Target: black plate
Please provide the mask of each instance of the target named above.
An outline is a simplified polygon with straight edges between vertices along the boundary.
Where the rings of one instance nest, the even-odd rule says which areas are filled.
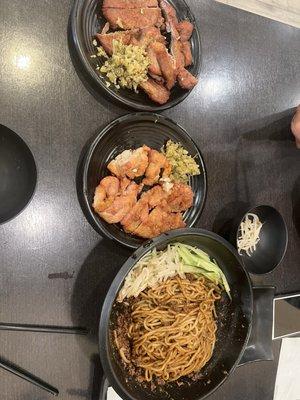
[[[274,270],[281,262],[286,252],[288,241],[288,234],[286,225],[284,220],[280,213],[273,207],[266,205],[260,205],[251,209],[240,218],[233,232],[233,236],[235,241],[234,245],[237,247],[237,241],[239,226],[245,217],[247,213],[252,213],[258,216],[263,225],[260,232],[260,240],[256,246],[256,250],[249,256],[243,251],[241,257],[248,272],[255,274],[265,274]]]
[[[97,232],[117,241],[126,246],[132,248],[138,248],[145,240],[126,233],[116,224],[108,224],[97,215],[93,210],[92,205],[95,189],[103,177],[108,175],[107,164],[125,149],[141,147],[144,144],[158,150],[165,144],[168,139],[181,143],[195,159],[200,167],[201,175],[190,178],[190,184],[194,193],[194,205],[184,213],[184,219],[188,227],[192,227],[196,222],[200,215],[204,206],[206,195],[206,172],[204,162],[201,153],[194,142],[183,128],[171,120],[158,114],[148,113],[137,113],[121,117],[112,122],[98,133],[94,141],[90,144],[80,165],[77,185],[79,198],[83,211],[88,220]]]
[[[105,78],[101,76],[96,70],[97,65],[101,65],[101,60],[97,58],[91,58],[91,55],[95,54],[95,50],[92,43],[95,34],[99,32],[106,22],[104,18],[100,19],[102,0],[75,0],[70,19],[72,40],[81,63],[94,86],[104,91],[109,95],[111,99],[118,101],[124,105],[142,111],[160,111],[174,106],[186,98],[191,91],[182,90],[177,84],[172,90],[170,100],[165,105],[158,105],[150,100],[147,95],[143,92],[136,93],[132,91],[124,89],[118,90],[112,86],[107,88]],[[195,19],[192,13],[184,0],[167,0],[176,10],[180,20],[186,19],[193,23],[194,27],[194,31],[190,41],[194,62],[194,64],[188,69],[196,78],[199,74],[201,61],[201,51],[200,38]]]
[[[0,124],[0,224],[12,219],[22,211],[28,203],[32,197],[35,189],[37,178],[37,172],[35,162],[32,153],[26,144],[15,132]]]

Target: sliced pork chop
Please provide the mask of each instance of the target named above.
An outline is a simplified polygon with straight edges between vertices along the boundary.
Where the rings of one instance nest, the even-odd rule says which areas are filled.
[[[113,40],[117,40],[125,45],[129,45],[134,34],[134,30],[128,30],[124,31],[121,31],[109,33],[103,34],[105,33],[96,34],[96,37],[108,55],[112,55],[113,51]]]
[[[103,14],[109,23],[112,29],[116,29],[118,28],[126,30],[129,29],[143,28],[155,26],[158,27],[162,26],[163,20],[160,8],[139,8],[127,9],[123,11],[117,8],[103,8]]]
[[[150,99],[159,104],[165,104],[169,99],[170,95],[170,91],[167,89],[162,85],[154,81],[154,80],[150,78],[145,82],[141,83],[140,86],[146,93],[150,98]]]
[[[198,80],[188,71],[184,67],[192,63],[192,55],[189,47],[189,43],[185,46],[186,41],[182,42],[179,32],[180,30],[184,38],[190,37],[192,30],[189,22],[188,21],[180,23],[178,22],[175,9],[169,4],[165,0],[161,0],[160,5],[163,11],[165,18],[167,27],[171,33],[171,53],[175,61],[177,79],[180,86],[184,89],[190,90],[192,88],[197,84]]]
[[[189,71],[184,68],[183,68],[179,70],[177,77],[178,82],[180,86],[184,89],[190,90],[191,89],[197,84],[198,80],[197,78],[192,75]]]
[[[148,51],[152,52],[156,57],[157,64],[158,64],[162,75],[165,81],[165,87],[169,90],[175,85],[176,77],[176,70],[174,61],[171,56],[168,52],[166,46],[163,44],[158,42],[154,42],[149,45]],[[156,74],[159,75],[161,74]]]
[[[182,52],[184,56],[185,66],[189,66],[193,64],[193,58],[191,50],[191,46],[189,42],[188,41],[186,42],[182,42]]]
[[[115,8],[122,9],[143,8],[149,8],[147,7],[153,8],[158,7],[158,1],[156,0],[104,0],[102,8]]]
[[[176,25],[176,28],[180,36],[180,40],[183,42],[190,40],[191,37],[193,32],[194,27],[192,23],[189,21],[185,20],[180,22]]]

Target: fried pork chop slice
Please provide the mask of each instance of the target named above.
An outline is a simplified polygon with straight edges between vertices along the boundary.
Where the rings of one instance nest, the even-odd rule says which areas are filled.
[[[154,8],[158,7],[158,1],[156,0],[104,0],[102,8],[112,8],[123,9],[142,8]]]
[[[179,32],[180,30],[182,33],[184,38],[188,37],[191,32],[191,27],[186,24],[182,25],[184,21],[181,23],[179,23],[177,18],[175,9],[169,4],[165,0],[161,0],[160,4],[164,14],[166,22],[167,29],[171,32],[171,42],[170,49],[175,62],[177,74],[177,79],[180,86],[184,89],[189,90],[197,84],[198,80],[188,71],[184,67],[192,62],[191,58],[191,54],[190,50],[186,44],[183,44],[188,41],[182,41],[181,37]],[[179,25],[179,31],[177,28]]]
[[[165,81],[165,87],[169,90],[175,85],[176,77],[176,73],[175,66],[174,62],[165,45],[165,44],[156,41],[150,44],[148,48],[148,53],[150,49],[151,58],[153,63],[152,57],[155,58],[155,65],[159,66],[158,72],[154,72],[157,75],[162,75]],[[149,66],[149,71],[153,73],[153,69]]]
[[[162,172],[162,176],[165,177],[169,176],[171,172],[171,168],[172,168],[170,164],[164,155],[156,150],[152,149],[151,149],[148,156],[149,164],[147,168],[145,173],[145,177],[143,180],[143,184],[151,186],[159,181]]]
[[[126,176],[131,179],[144,175],[149,163],[148,156],[150,149],[148,146],[143,145],[143,146],[138,148],[134,150],[125,150],[109,163],[107,167],[109,171],[117,177],[121,178]]]
[[[164,21],[162,17],[160,8],[156,7],[157,8],[136,8],[121,10],[117,8],[103,8],[103,14],[109,23],[112,29],[117,29],[117,28],[126,30],[130,29],[143,28],[155,26],[157,27],[161,27]]]
[[[147,81],[143,82],[139,85],[140,88],[144,90],[146,94],[150,97],[150,99],[159,104],[165,104],[169,99],[170,95],[170,91],[167,89],[161,84],[154,81],[153,79],[149,78]]]
[[[192,35],[194,27],[192,23],[189,21],[185,20],[178,23],[177,22],[176,28],[180,36],[180,40],[183,42],[189,41]]]
[[[109,33],[99,33],[95,35],[104,49],[105,51],[108,55],[112,55],[113,51],[113,40],[115,40],[120,42],[125,45],[129,45],[135,32],[134,30],[127,30],[125,31],[120,31]]]
[[[192,89],[197,83],[198,81],[191,73],[184,68],[183,68],[179,70],[177,77],[178,82],[181,87],[188,90]]]

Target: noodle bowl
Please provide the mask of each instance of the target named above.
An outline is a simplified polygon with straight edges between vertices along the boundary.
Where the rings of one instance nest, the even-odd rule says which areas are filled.
[[[141,371],[139,375],[140,380],[149,382],[154,380],[170,382],[199,371],[211,359],[216,339],[216,332],[217,328],[216,321],[215,301],[221,298],[220,288],[213,283],[208,281],[203,277],[195,278],[191,275],[185,278],[175,275],[154,287],[143,291],[132,304],[128,303],[130,317],[126,328],[130,346],[124,347],[124,338],[121,338],[118,329],[114,330],[115,342],[123,362],[128,365],[132,364]]]

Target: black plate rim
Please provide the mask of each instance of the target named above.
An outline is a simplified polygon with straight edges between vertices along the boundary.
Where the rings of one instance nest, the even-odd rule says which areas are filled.
[[[197,235],[209,237],[218,241],[230,251],[236,258],[245,274],[249,287],[251,310],[250,308],[248,330],[242,347],[240,353],[232,367],[216,387],[205,395],[194,400],[204,400],[221,387],[228,378],[235,370],[238,367],[246,348],[250,337],[253,321],[253,288],[250,276],[234,246],[221,236],[211,231],[199,228],[184,228],[168,232],[148,241],[137,249],[125,262],[120,269],[107,292],[102,308],[99,322],[98,339],[98,345],[104,371],[107,375],[108,380],[113,388],[123,399],[130,400],[135,400],[125,389],[118,384],[111,366],[111,362],[107,354],[108,343],[107,332],[112,305],[117,293],[125,278],[129,272],[141,257],[145,255],[148,251],[169,239],[181,236]],[[111,302],[112,292],[113,287],[115,294]]]
[[[116,241],[122,245],[132,249],[137,249],[140,245],[131,245],[120,240],[111,234],[104,226],[99,224],[94,212],[87,198],[87,186],[88,172],[90,161],[94,151],[99,142],[110,130],[115,125],[128,120],[133,120],[138,117],[143,117],[155,119],[161,119],[167,121],[181,130],[186,137],[190,140],[197,151],[198,152],[201,165],[204,184],[203,187],[203,195],[201,205],[198,209],[193,222],[189,227],[193,227],[199,219],[203,211],[206,202],[207,194],[207,173],[204,159],[202,154],[196,143],[188,133],[181,125],[169,118],[160,114],[158,114],[147,112],[138,112],[124,115],[115,119],[108,124],[97,134],[95,138],[89,146],[84,157],[83,162],[82,187],[82,196],[85,210],[83,210],[85,217],[87,212],[89,217],[87,219],[95,230],[102,233],[108,238]]]
[[[34,170],[34,184],[32,192],[28,200],[24,206],[15,214],[11,217],[1,222],[0,220],[0,225],[3,225],[10,222],[17,217],[30,205],[37,190],[39,173],[37,165],[33,153],[28,145],[24,139],[18,134],[10,128],[9,127],[2,124],[0,124],[0,130],[2,126],[6,129],[9,129],[12,134],[17,138],[28,151],[33,162]]]
[[[138,111],[146,111],[159,112],[173,107],[179,104],[193,91],[198,84],[190,90],[186,90],[182,89],[182,94],[179,98],[172,101],[169,101],[165,104],[159,106],[151,105],[144,105],[137,103],[139,102],[132,101],[116,93],[106,86],[99,77],[95,70],[89,62],[83,50],[79,32],[79,24],[80,26],[79,13],[81,8],[85,0],[75,0],[70,14],[71,20],[71,29],[73,42],[82,65],[83,65],[85,70],[92,79],[94,84],[102,90],[113,100],[126,106]],[[190,15],[190,20],[194,26],[194,31],[199,50],[200,58],[196,72],[194,77],[199,78],[200,71],[202,66],[202,47],[200,34],[195,17],[190,8],[185,0],[180,0],[188,10]]]

